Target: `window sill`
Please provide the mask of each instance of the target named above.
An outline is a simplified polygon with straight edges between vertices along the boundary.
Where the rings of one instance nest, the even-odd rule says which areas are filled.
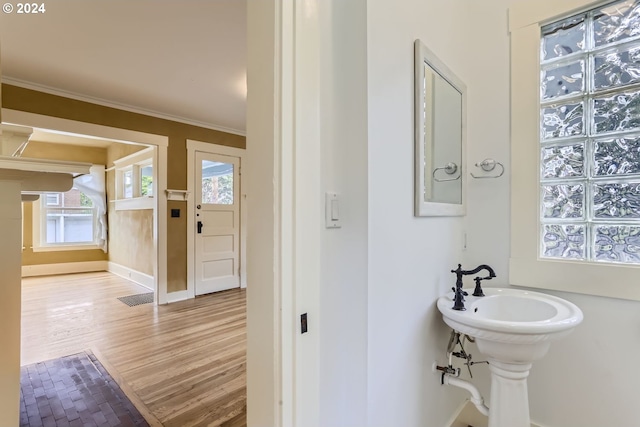
[[[152,196],[150,197],[141,197],[126,199],[122,199],[112,200],[115,204],[115,211],[126,210],[135,210],[154,209],[154,200]]]
[[[510,259],[509,276],[509,283],[516,286],[544,289],[630,300],[640,301],[640,287],[637,282],[640,271],[640,266],[632,265],[596,263],[524,258],[512,258]]]
[[[35,246],[31,248],[34,253],[39,252],[48,252],[67,251],[90,250],[100,250],[101,248],[97,245],[92,243],[88,244],[62,244],[47,246]]]

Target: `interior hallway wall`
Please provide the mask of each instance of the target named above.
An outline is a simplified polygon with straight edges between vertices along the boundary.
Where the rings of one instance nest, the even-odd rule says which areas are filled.
[[[466,83],[473,69],[468,66],[469,38],[461,24],[461,16],[471,2],[459,0],[404,0],[391,2],[386,0],[369,0],[367,4],[368,106],[368,181],[369,237],[368,344],[368,423],[369,427],[412,426],[444,427],[466,396],[459,390],[441,386],[439,377],[431,372],[433,362],[444,357],[449,333],[435,305],[436,299],[455,284],[455,278],[451,272],[462,259],[462,237],[464,217],[413,217],[414,128],[413,124],[414,84],[413,44],[415,39],[420,39]]]
[[[366,0],[323,0],[318,2],[320,21],[320,97],[322,188],[326,191],[336,192],[339,196],[342,227],[338,229],[323,229],[322,235],[320,303],[320,390],[319,426],[344,427],[365,426],[367,406],[367,244],[368,240],[367,128]]]
[[[529,379],[529,395],[532,420],[544,427],[591,427],[640,425],[640,417],[637,412],[637,380],[640,376],[640,366],[629,362],[628,355],[640,353],[640,302],[549,291],[543,291],[572,301],[582,309],[586,319],[570,336],[553,344],[547,356],[534,364]],[[505,163],[507,170],[504,177],[494,180],[469,180],[467,225],[468,247],[463,260],[470,265],[487,263],[495,267],[498,278],[486,285],[507,285],[509,252],[509,161],[510,151],[509,128],[509,39],[507,23],[507,10],[510,5],[530,0],[493,0],[489,2],[465,2],[465,20],[457,28],[465,28],[469,73],[464,76],[469,88],[469,123],[468,160],[471,165],[488,156]],[[488,384],[477,378],[483,390],[488,390]]]

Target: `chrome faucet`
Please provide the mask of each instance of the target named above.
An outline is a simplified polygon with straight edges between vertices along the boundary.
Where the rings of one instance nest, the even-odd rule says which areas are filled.
[[[469,294],[463,290],[463,283],[462,276],[475,274],[486,269],[489,275],[484,277],[475,277],[476,286],[474,290],[473,296],[477,296],[481,297],[484,296],[480,283],[483,280],[489,280],[496,277],[494,270],[490,266],[483,264],[471,270],[462,270],[461,264],[458,264],[458,268],[455,270],[451,270],[451,272],[456,274],[456,287],[451,289],[454,291],[454,303],[453,310],[467,310],[464,306],[464,297]]]

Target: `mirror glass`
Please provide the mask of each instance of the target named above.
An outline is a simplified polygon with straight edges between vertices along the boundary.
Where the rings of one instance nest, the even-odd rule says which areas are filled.
[[[464,215],[465,172],[466,168],[464,158],[465,136],[465,86],[420,40],[416,40],[415,49],[415,170],[415,215],[420,216],[449,216]]]

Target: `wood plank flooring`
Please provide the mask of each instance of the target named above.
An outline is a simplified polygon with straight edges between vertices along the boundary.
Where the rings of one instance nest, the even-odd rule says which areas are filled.
[[[90,348],[152,425],[184,427],[197,426],[246,427],[246,291],[230,290],[164,306],[144,305],[129,307],[116,298],[148,291],[144,288],[110,273],[103,272],[58,276],[23,278],[22,327],[22,365],[74,354]]]

